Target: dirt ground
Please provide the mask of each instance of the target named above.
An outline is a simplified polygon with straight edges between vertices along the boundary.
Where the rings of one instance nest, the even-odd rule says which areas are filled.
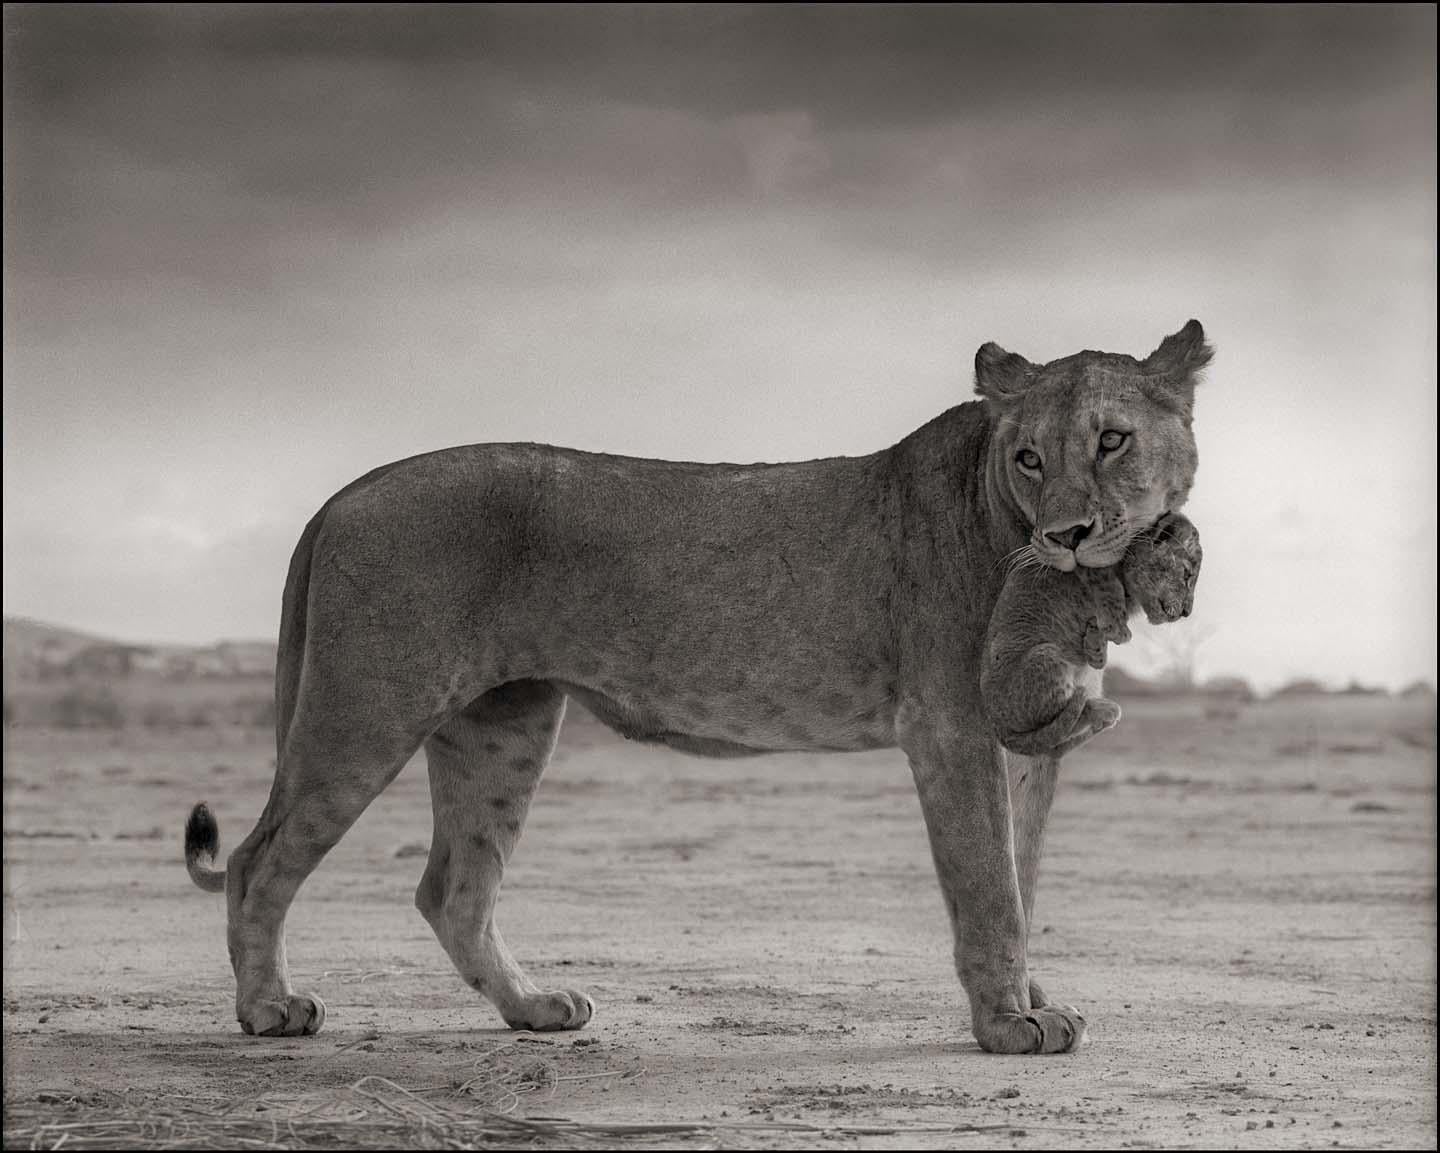
[[[309,880],[290,917],[289,956],[297,987],[320,993],[330,1016],[316,1038],[247,1039],[235,1025],[222,898],[193,889],[181,864],[180,828],[193,801],[208,799],[221,821],[223,850],[246,834],[269,789],[273,750],[258,732],[202,730],[171,736],[8,731],[5,764],[4,1088],[6,1108],[75,1119],[121,1091],[132,1106],[181,1099],[207,1109],[250,1096],[345,1086],[371,1074],[424,1093],[456,1085],[493,1060],[537,1057],[545,1076],[520,1081],[506,1105],[518,1114],[619,1122],[711,1121],[716,1127],[668,1142],[713,1147],[1434,1147],[1436,1140],[1436,783],[1434,702],[1334,697],[1223,709],[1194,702],[1128,702],[1123,724],[1065,762],[1039,887],[1030,964],[1051,995],[1077,1005],[1090,1021],[1090,1043],[1074,1056],[1014,1058],[983,1055],[972,1040],[915,794],[899,752],[710,762],[625,744],[584,719],[568,724],[508,876],[498,915],[512,948],[539,982],[590,989],[599,1009],[581,1034],[515,1035],[459,979],[411,903],[431,822],[423,762],[412,764]]]

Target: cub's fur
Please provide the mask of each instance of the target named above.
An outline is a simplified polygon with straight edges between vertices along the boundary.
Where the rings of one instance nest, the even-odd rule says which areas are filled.
[[[979,401],[952,408],[894,446],[868,456],[786,464],[704,465],[597,455],[533,444],[487,444],[448,449],[382,467],[339,492],[308,523],[294,552],[284,592],[276,682],[277,768],[268,803],[221,873],[205,863],[219,833],[199,817],[186,855],[202,887],[225,886],[238,1022],[247,1034],[313,1034],[324,1020],[321,1000],[291,988],[284,943],[286,913],[305,878],[418,749],[426,749],[434,822],[430,855],[414,899],[463,978],[518,1029],[575,1029],[589,1021],[594,1006],[583,990],[537,988],[509,953],[494,917],[498,889],[571,696],[627,737],[704,755],[902,747],[912,768],[954,937],[956,962],[980,1045],[996,1052],[1067,1051],[1081,1040],[1083,1019],[1049,1000],[1028,975],[1025,945],[1041,836],[1054,785],[1055,759],[1008,756],[994,739],[979,688],[984,645],[1009,557],[1025,549],[1056,570],[1114,565],[1135,537],[1185,500],[1196,463],[1190,413],[1197,371],[1210,356],[1200,325],[1192,321],[1145,359],[1088,351],[1040,366],[986,344],[975,358]]]
[[[1017,753],[1063,755],[1119,721],[1121,710],[1117,703],[1097,695],[1099,677],[1091,671],[1104,668],[1108,641],[1123,643],[1129,639],[1128,618],[1143,609],[1151,623],[1169,622],[1190,615],[1202,554],[1197,529],[1185,516],[1172,513],[1134,539],[1124,560],[1112,569],[1079,569],[1073,574],[1060,574],[1049,568],[1025,567],[1011,574],[1001,594],[988,632],[980,685],[995,733],[1004,747]]]

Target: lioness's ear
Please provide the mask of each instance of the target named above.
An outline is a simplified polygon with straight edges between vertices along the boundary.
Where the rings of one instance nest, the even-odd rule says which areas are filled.
[[[1200,373],[1211,361],[1215,350],[1206,342],[1203,328],[1197,320],[1191,319],[1180,331],[1166,337],[1157,349],[1141,363],[1142,370],[1151,380],[1144,390],[1155,399],[1188,415],[1193,405],[1194,388]]]
[[[978,394],[993,402],[1002,403],[1018,399],[1032,383],[1036,368],[1022,356],[1008,352],[993,342],[987,342],[978,349],[975,359],[975,386]]]
[[[1150,354],[1141,365],[1147,373],[1168,376],[1176,383],[1193,383],[1198,372],[1209,364],[1214,354],[1213,348],[1206,343],[1203,328],[1197,320],[1191,319],[1180,331],[1166,337],[1155,351]]]

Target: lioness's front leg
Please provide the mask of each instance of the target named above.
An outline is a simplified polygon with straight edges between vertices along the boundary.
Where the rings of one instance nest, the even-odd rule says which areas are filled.
[[[1034,898],[1048,817],[1052,806],[1058,777],[1059,758],[1051,754],[1025,756],[1007,750],[1004,755],[1007,766],[1016,870],[1025,921],[1028,959],[1028,935],[1033,924]],[[1029,983],[1030,1003],[1033,1008],[1049,1005],[1049,998],[1031,975]]]
[[[957,971],[971,1003],[972,1030],[982,1049],[1002,1053],[1065,1052],[1077,1047],[1084,1034],[1084,1020],[1075,1010],[1061,1005],[1032,1006],[1026,960],[1026,912],[1022,903],[1013,848],[1010,802],[1004,755],[980,714],[956,720],[928,715],[922,706],[906,703],[896,724],[914,775],[945,903],[952,923]]]

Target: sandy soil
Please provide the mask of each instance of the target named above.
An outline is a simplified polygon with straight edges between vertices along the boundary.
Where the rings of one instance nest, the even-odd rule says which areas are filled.
[[[582,1034],[516,1036],[461,983],[411,903],[430,829],[424,764],[412,764],[311,878],[291,916],[288,950],[296,983],[328,1001],[328,1026],[314,1039],[243,1038],[234,1024],[222,898],[193,889],[180,862],[179,829],[193,800],[210,800],[228,845],[247,833],[269,787],[272,751],[258,735],[199,731],[174,737],[8,732],[5,777],[4,1087],[6,1103],[73,1118],[118,1089],[134,1104],[184,1097],[205,1108],[257,1093],[343,1085],[376,1073],[410,1088],[456,1083],[490,1053],[539,1055],[552,1076],[514,1102],[518,1113],[600,1120],[805,1121],[824,1128],[811,1134],[717,1128],[700,1145],[881,1147],[1434,1147],[1436,1139],[1436,816],[1433,703],[1336,698],[1205,712],[1200,704],[1129,704],[1123,725],[1066,761],[1041,878],[1030,958],[1041,983],[1089,1017],[1091,1042],[1075,1056],[1006,1059],[982,1054],[971,1039],[916,799],[900,753],[709,762],[623,744],[587,723],[571,723],[540,791],[499,907],[508,940],[539,981],[588,987],[600,1008]]]

